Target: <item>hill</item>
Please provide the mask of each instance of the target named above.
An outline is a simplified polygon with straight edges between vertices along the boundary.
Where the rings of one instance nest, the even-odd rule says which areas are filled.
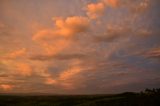
[[[145,92],[137,93],[128,92],[120,94],[110,95],[52,95],[54,96],[48,95],[50,96],[44,95],[39,95],[35,96],[27,95],[28,96],[20,95],[1,95],[0,98],[0,106],[160,106],[160,92],[157,90],[146,90]]]

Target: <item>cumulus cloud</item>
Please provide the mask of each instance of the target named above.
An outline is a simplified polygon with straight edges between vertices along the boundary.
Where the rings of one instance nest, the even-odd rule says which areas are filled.
[[[88,4],[86,8],[87,11],[87,15],[92,19],[96,19],[100,17],[104,14],[105,9],[108,7],[110,7],[114,8],[118,6],[118,1],[116,0],[103,0],[101,1],[96,3],[92,3]]]
[[[86,17],[78,16],[75,16],[71,17],[67,17],[65,20],[60,18],[55,18],[55,24],[57,28],[57,30],[55,32],[59,35],[66,37],[75,35],[79,33],[87,31],[89,27],[89,19]]]
[[[105,12],[104,11],[108,8],[114,8],[125,7],[125,9],[129,10],[132,14],[137,15],[146,11],[147,10],[148,10],[150,4],[150,0],[135,0],[137,1],[129,0],[125,1],[127,0],[100,0],[100,1],[96,3],[92,3],[88,4],[86,8],[87,12],[86,14],[92,19],[96,19],[102,16],[102,14],[103,16]]]
[[[80,33],[85,32],[89,29],[89,19],[85,17],[77,16],[72,16],[74,17],[69,17],[65,19],[61,18],[54,18],[55,22],[55,27],[52,29],[46,29],[38,31],[33,37],[33,41],[35,41],[39,43],[45,51],[49,54],[56,54],[66,48],[71,44],[71,39],[76,35]]]
[[[65,37],[71,37],[79,33],[87,31],[89,28],[89,19],[87,17],[77,16],[73,16],[71,17],[67,17],[66,19],[59,17],[61,18],[53,18],[53,19],[55,22],[55,28],[51,29],[47,29],[40,31],[36,34],[33,36],[33,40],[41,39],[45,39],[49,38],[47,39],[58,37],[60,36]]]
[[[0,70],[4,70],[0,74],[0,80],[1,84],[0,89],[6,90],[6,91],[14,88],[26,92],[34,90],[35,91],[55,92],[63,89],[62,91],[71,91],[75,89],[75,91],[79,91],[80,88],[86,87],[83,91],[89,91],[94,84],[99,86],[103,85],[107,88],[102,88],[103,91],[109,90],[108,89],[105,83],[116,82],[108,85],[112,88],[117,87],[126,84],[125,80],[128,79],[129,83],[133,83],[138,74],[133,75],[133,72],[138,73],[134,70],[143,70],[139,68],[131,67],[127,64],[117,62],[123,58],[124,62],[126,59],[128,63],[132,65],[133,61],[129,62],[133,57],[129,56],[131,55],[124,56],[126,51],[131,51],[127,45],[137,44],[139,42],[135,36],[144,36],[153,35],[152,31],[150,31],[148,27],[150,23],[136,20],[132,20],[132,16],[136,14],[136,17],[141,16],[138,14],[143,12],[148,9],[150,0],[100,0],[95,3],[92,2],[86,5],[86,16],[82,16],[77,12],[78,15],[72,16],[69,14],[64,12],[63,16],[70,16],[68,17],[59,17],[53,18],[54,22],[54,27],[46,28],[35,28],[40,24],[33,26],[29,26],[29,28],[34,26],[34,31],[25,30],[24,33],[28,32],[29,34],[35,31],[37,31],[32,37],[28,36],[21,49],[16,49],[18,45],[14,45],[13,51],[6,53],[8,48],[9,52],[12,48],[8,46],[0,46],[0,51],[3,50],[0,59]],[[143,54],[143,56],[156,59],[160,58],[159,53],[159,49],[153,49],[148,52]],[[0,35],[8,33],[4,25],[0,23]],[[20,23],[14,26],[20,31],[21,26],[25,25],[24,23]],[[45,24],[46,25],[50,21],[44,20],[41,16],[40,20],[44,21],[40,25]],[[148,29],[145,30],[143,26],[144,22]],[[20,37],[15,34],[16,38],[9,38],[14,40]],[[94,93],[98,91],[98,87],[94,89]],[[130,80],[128,75],[133,76]],[[143,48],[148,46],[144,45],[141,45]],[[36,21],[39,20],[39,17],[36,17]],[[51,17],[46,15],[47,19]],[[136,47],[137,52],[139,50],[137,46]],[[123,78],[124,80],[120,81],[118,80]],[[9,84],[15,84],[15,87]],[[43,90],[39,90],[39,88],[44,88]],[[144,18],[138,17],[139,20]],[[24,39],[20,38],[23,43]],[[112,62],[114,59],[117,63]],[[55,90],[56,91],[52,91],[54,86]],[[3,51],[6,47],[6,51]],[[129,70],[126,72],[123,70]],[[34,88],[33,85],[37,85]],[[94,39],[94,42],[91,41]],[[132,72],[129,72],[130,69]],[[25,23],[29,23],[28,21]],[[52,90],[48,90],[48,88]],[[103,17],[101,16],[106,15]]]
[[[87,14],[91,19],[95,19],[103,15],[105,9],[105,5],[102,3],[100,2],[96,4],[92,3],[87,5]]]

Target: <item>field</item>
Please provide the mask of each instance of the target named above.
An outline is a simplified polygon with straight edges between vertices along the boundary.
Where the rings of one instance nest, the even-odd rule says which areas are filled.
[[[160,95],[157,93],[121,93],[123,94],[109,95],[61,95],[49,96],[45,95],[33,96],[26,96],[18,95],[20,96],[10,95],[1,95],[0,98],[0,106],[160,106]]]

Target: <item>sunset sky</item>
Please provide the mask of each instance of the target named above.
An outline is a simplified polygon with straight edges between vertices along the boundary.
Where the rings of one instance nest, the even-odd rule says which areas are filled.
[[[160,87],[160,0],[0,0],[0,93],[36,93],[34,92],[42,93],[65,94],[83,94],[116,93],[127,91],[140,91],[146,88],[156,88]]]

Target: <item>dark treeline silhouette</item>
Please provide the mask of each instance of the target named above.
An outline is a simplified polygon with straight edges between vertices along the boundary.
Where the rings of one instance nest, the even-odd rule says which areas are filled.
[[[160,88],[154,89],[156,88],[151,89],[147,89],[149,88],[145,89],[144,93],[143,91],[140,93],[147,94],[158,94],[156,95],[160,94]]]
[[[0,106],[160,106],[160,88],[156,89],[155,88],[153,89],[147,89],[138,93],[131,92],[127,92],[119,94],[108,95],[102,94],[104,95],[52,95],[54,96],[48,95],[50,96],[44,95],[31,96],[21,95],[4,95],[6,94],[0,95]]]

